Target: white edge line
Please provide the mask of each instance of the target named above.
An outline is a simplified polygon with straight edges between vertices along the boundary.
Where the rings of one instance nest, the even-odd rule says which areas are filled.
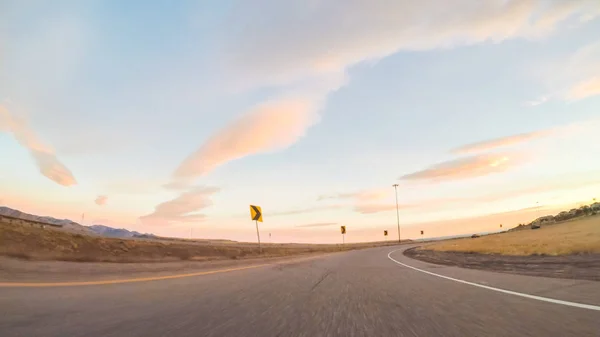
[[[567,301],[555,299],[544,297],[523,293],[497,288],[476,283],[454,278],[438,274],[428,271],[424,270],[405,264],[396,260],[390,256],[393,253],[400,250],[395,250],[388,253],[388,258],[394,262],[405,267],[421,272],[434,276],[453,281],[489,290],[507,294],[531,299],[568,306],[592,310],[600,311],[600,306],[593,305]]]

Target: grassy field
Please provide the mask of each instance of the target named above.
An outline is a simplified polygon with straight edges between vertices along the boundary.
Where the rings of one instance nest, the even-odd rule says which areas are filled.
[[[0,223],[0,256],[6,256],[34,260],[52,260],[94,262],[154,262],[186,260],[193,260],[198,261],[228,259],[239,259],[257,257],[276,257],[316,253],[321,252],[325,253],[387,245],[391,245],[395,243],[371,243],[336,245],[283,244],[263,244],[263,253],[259,254],[258,245],[251,243],[239,243],[223,240],[210,240],[161,239],[157,240],[143,239],[128,239],[108,238],[78,234],[49,228],[43,229],[34,227],[3,223]]]
[[[600,253],[600,216],[593,216],[551,225],[543,225],[541,229],[517,231],[485,236],[475,239],[467,238],[445,241],[424,246],[422,249],[441,251],[451,251],[490,254],[517,255],[554,255]]]

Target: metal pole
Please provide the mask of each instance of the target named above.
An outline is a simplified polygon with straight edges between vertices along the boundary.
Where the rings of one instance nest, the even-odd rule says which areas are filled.
[[[345,243],[345,234],[342,234],[343,240],[343,246]]]
[[[261,243],[260,240],[260,236],[258,226],[258,222],[257,220],[255,221],[256,225],[257,236],[258,238],[259,252],[262,253]]]
[[[394,184],[393,186],[395,190],[396,203],[397,217],[398,238],[399,243],[401,243],[400,225],[399,222],[399,211],[398,200],[397,187],[399,186],[398,184]]]

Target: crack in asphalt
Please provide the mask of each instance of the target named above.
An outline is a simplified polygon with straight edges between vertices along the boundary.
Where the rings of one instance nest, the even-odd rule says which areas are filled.
[[[310,291],[312,292],[313,291],[331,274],[331,271],[327,270],[320,278],[312,287]]]

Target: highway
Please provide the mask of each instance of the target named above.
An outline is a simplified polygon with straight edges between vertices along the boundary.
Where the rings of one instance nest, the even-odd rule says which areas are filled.
[[[51,286],[41,287],[0,287],[0,337],[20,336],[103,336],[260,336],[512,336],[600,336],[600,282],[541,278],[438,266],[406,258],[399,247],[383,247],[335,254],[283,264],[258,265],[252,268],[182,277],[108,284]]]

